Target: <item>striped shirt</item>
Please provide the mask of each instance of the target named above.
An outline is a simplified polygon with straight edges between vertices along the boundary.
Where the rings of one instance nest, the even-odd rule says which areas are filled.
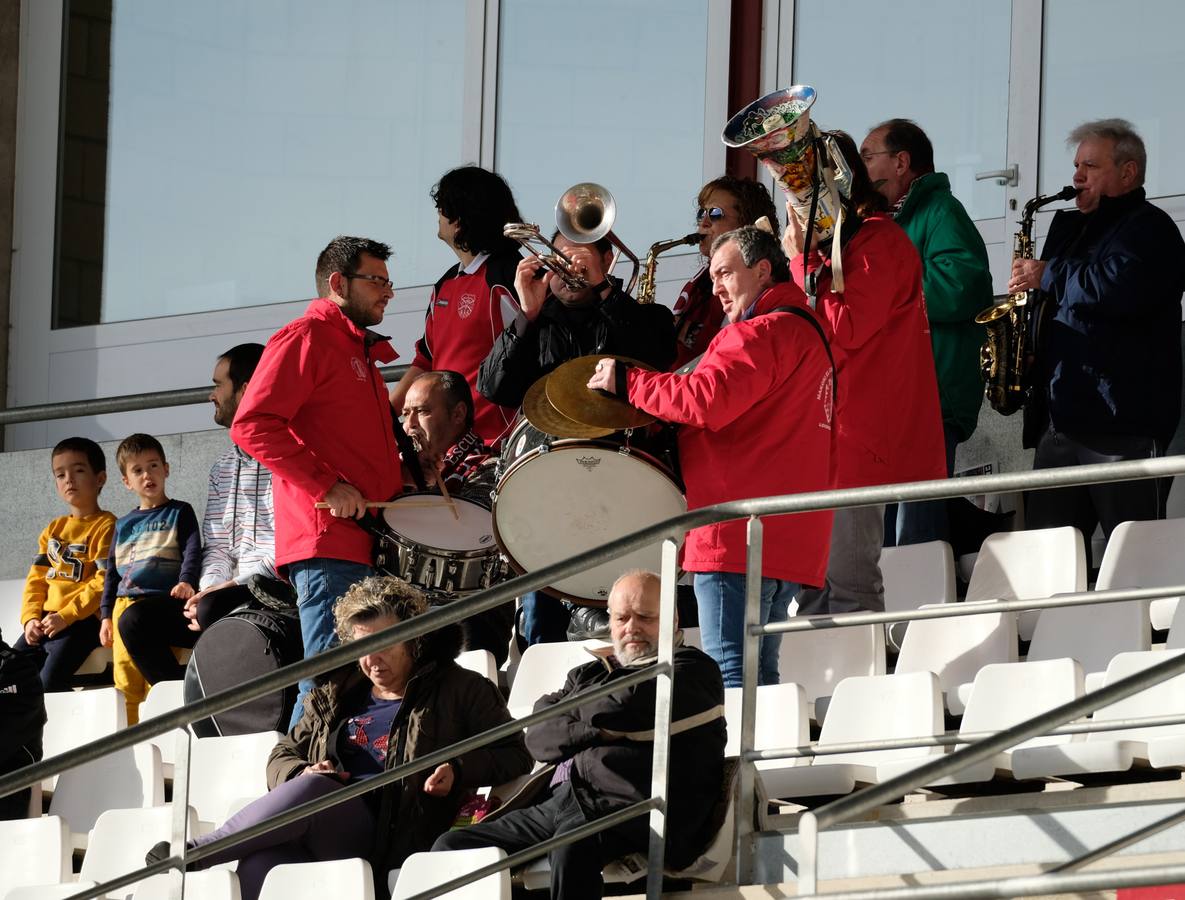
[[[232,444],[218,459],[210,470],[207,506],[202,526],[204,548],[200,589],[231,580],[244,584],[254,573],[277,578],[275,564],[275,531],[271,471]]]

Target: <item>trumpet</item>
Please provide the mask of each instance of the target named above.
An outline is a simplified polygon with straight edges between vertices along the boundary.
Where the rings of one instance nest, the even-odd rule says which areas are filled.
[[[616,216],[615,200],[607,188],[595,183],[585,182],[572,186],[561,195],[555,206],[556,227],[560,234],[572,243],[589,244],[607,238],[616,250],[608,271],[613,269],[623,254],[633,262],[633,271],[625,293],[632,293],[639,275],[640,261],[611,230]],[[558,275],[568,288],[575,291],[589,287],[589,282],[577,268],[570,257],[543,236],[538,225],[527,223],[507,223],[503,229],[504,235],[516,241],[538,258],[545,268]]]
[[[656,277],[657,257],[662,254],[680,246],[698,244],[704,237],[697,230],[680,238],[656,242],[651,245],[644,263],[636,297],[636,302],[640,304],[648,304],[655,302],[656,288]]]

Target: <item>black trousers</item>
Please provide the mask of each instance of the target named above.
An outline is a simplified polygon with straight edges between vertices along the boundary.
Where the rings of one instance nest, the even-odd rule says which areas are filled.
[[[452,850],[494,846],[504,849],[509,854],[534,846],[542,841],[585,824],[589,820],[576,798],[569,781],[554,787],[550,796],[536,805],[509,813],[490,823],[480,823],[445,833],[434,843],[432,850]],[[588,838],[565,846],[549,854],[552,900],[600,900],[603,894],[602,868],[608,862],[634,852],[646,852],[648,844],[648,818],[643,816]]]
[[[124,611],[117,624],[124,644],[133,662],[148,683],[153,684],[163,681],[183,679],[186,667],[179,663],[170,648],[193,648],[200,633],[187,629],[189,621],[182,613],[184,602],[166,595],[139,598]]]
[[[94,616],[76,621],[52,638],[44,637],[35,645],[27,644],[23,633],[13,645],[13,649],[27,655],[38,667],[44,691],[49,692],[69,691],[74,674],[94,650],[100,646],[99,638],[100,620]]]
[[[1096,526],[1100,525],[1107,539],[1120,522],[1161,519],[1165,515],[1169,479],[1143,479],[1145,480],[1086,485],[1025,493],[1025,520],[1027,528],[1043,528],[1073,525],[1082,532],[1088,547]],[[1152,437],[1101,435],[1069,435],[1055,431],[1051,426],[1042,436],[1036,449],[1034,469],[1038,469],[1152,458],[1163,455],[1163,449]]]

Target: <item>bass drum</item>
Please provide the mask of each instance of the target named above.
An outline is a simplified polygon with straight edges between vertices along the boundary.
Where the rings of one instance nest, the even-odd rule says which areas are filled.
[[[512,568],[523,574],[566,559],[686,511],[686,502],[672,470],[657,456],[631,445],[638,435],[627,439],[622,432],[594,440],[557,438],[539,431],[523,418],[504,444],[501,472],[493,502],[493,534]],[[583,605],[604,606],[615,578],[629,569],[660,570],[661,544],[656,544],[549,585],[545,592]]]

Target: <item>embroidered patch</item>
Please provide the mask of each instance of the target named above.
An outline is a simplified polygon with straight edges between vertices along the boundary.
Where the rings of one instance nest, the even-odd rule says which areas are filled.
[[[351,357],[351,366],[357,379],[360,381],[367,381],[367,373],[365,364],[359,357]]]
[[[822,400],[824,408],[824,421],[819,423],[821,428],[830,429],[831,423],[833,419],[833,382],[831,370],[827,370],[822,377],[817,392],[817,398]]]
[[[473,313],[476,303],[476,296],[471,293],[466,293],[460,298],[457,310],[458,316],[462,319],[466,319]]]

